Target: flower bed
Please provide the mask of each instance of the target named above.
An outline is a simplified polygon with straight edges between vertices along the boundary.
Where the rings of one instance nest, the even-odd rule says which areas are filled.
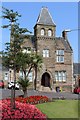
[[[25,103],[34,104],[42,103],[50,101],[49,100],[49,98],[45,96],[30,96],[25,98],[21,97],[17,97],[16,100],[17,101]]]
[[[2,114],[0,114],[0,118],[3,118],[0,120],[6,120],[4,119],[9,120],[7,119],[12,120],[16,120],[14,119],[18,120],[16,119],[21,120],[25,120],[23,119],[27,120],[25,119],[31,120],[29,119],[39,120],[37,119],[42,120],[46,120],[46,115],[41,112],[41,111],[37,109],[35,105],[25,104],[27,103],[21,103],[17,101],[15,102],[16,104],[16,109],[11,109],[11,101],[8,99],[4,100],[0,100],[0,113],[2,110]]]

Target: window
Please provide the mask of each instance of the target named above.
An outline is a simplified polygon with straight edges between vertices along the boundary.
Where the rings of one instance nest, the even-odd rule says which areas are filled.
[[[22,70],[21,72],[20,70],[19,75],[21,78],[24,78],[24,74]]]
[[[4,80],[8,80],[8,73],[5,73],[4,76]]]
[[[29,73],[28,72],[28,70],[26,70],[26,76],[27,74],[29,75],[28,76],[28,78],[31,83],[32,81],[32,71],[28,74]]]
[[[59,62],[64,62],[64,50],[56,50],[56,61]]]
[[[31,83],[32,81],[32,77],[33,79],[32,74],[32,70],[28,75],[28,79],[29,79]],[[24,72],[22,71],[20,71],[20,74],[19,74],[21,78],[25,79],[24,78]],[[28,72],[29,71],[26,71],[26,77]]]
[[[52,35],[52,31],[50,30],[48,30],[48,36],[51,36]]]
[[[31,47],[26,47],[28,48],[23,49],[23,53],[31,53]]]
[[[30,72],[28,76],[28,78],[30,81],[31,83],[32,81],[32,72]]]
[[[55,74],[55,80],[61,82],[66,82],[66,71],[56,71]]]
[[[48,49],[44,49],[43,52],[43,57],[49,57],[49,50]]]
[[[22,49],[24,50],[21,52],[26,53],[26,49]]]
[[[27,47],[27,53],[31,53],[31,47]]]
[[[45,33],[44,29],[41,29],[41,36],[44,36],[44,31]]]

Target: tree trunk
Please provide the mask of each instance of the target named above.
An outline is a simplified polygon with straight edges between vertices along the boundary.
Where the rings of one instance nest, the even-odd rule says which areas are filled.
[[[14,82],[13,95],[13,109],[17,108],[16,107],[15,102],[15,90],[16,78],[16,69],[14,67]]]
[[[26,70],[22,71],[24,72],[24,78],[26,81]]]
[[[23,88],[24,96],[25,98],[27,95],[27,87],[25,88]],[[26,70],[22,71],[24,72],[24,78],[26,81],[27,78],[26,74]]]
[[[37,80],[37,66],[35,66],[35,74],[34,85],[34,90],[36,90],[36,86],[37,82],[36,84]]]
[[[24,95],[23,97],[27,97],[27,87],[24,91],[23,89]]]
[[[32,64],[31,67],[29,69],[26,77],[28,77],[28,76],[31,71],[32,67]]]

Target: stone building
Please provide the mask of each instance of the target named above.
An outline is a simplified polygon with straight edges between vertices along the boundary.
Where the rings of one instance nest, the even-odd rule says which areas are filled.
[[[4,82],[5,87],[6,86],[9,79],[9,70],[2,65],[2,57],[0,55],[0,80],[3,80]]]
[[[80,87],[80,63],[74,63],[73,66],[73,71],[74,83],[75,88],[76,87]]]
[[[25,46],[29,49],[26,51],[30,52],[30,50],[36,50],[38,54],[42,55],[43,59],[42,69],[40,71],[36,71],[38,72],[37,77],[37,85],[39,90],[44,91],[56,90],[57,88],[61,88],[63,90],[68,91],[66,90],[70,91],[72,90],[73,68],[73,61],[72,59],[73,51],[69,43],[67,36],[67,31],[64,30],[62,33],[62,37],[56,37],[56,25],[53,20],[49,12],[47,7],[42,7],[42,8],[39,15],[36,23],[34,27],[34,35],[31,35],[30,38],[31,39],[25,38]],[[33,81],[33,71],[30,75],[31,81]]]
[[[56,37],[56,25],[53,20],[49,12],[47,7],[42,7],[42,8],[39,15],[36,23],[34,27],[34,35],[29,35],[29,37],[26,37],[28,35],[25,35],[25,41],[24,47],[27,47],[27,53],[30,53],[32,50],[33,52],[35,51],[42,56],[43,60],[42,67],[43,68],[39,70],[41,71],[37,71],[37,90],[44,91],[51,91],[51,90],[55,91],[60,89],[63,91],[72,91],[73,85],[73,51],[69,43],[67,36],[67,31],[64,30],[62,33],[62,37]],[[6,72],[6,79],[9,79],[6,81],[14,81],[13,78],[13,71],[9,70],[10,71]],[[31,72],[29,75],[30,83],[31,81],[33,86],[34,82],[34,71],[31,71]],[[18,76],[23,76],[23,74],[20,70]]]

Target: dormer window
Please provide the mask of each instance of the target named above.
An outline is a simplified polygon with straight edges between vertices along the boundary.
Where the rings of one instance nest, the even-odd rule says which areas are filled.
[[[44,36],[45,31],[42,27],[41,32],[41,36]]]
[[[49,28],[48,32],[48,36],[52,36],[52,32]]]

